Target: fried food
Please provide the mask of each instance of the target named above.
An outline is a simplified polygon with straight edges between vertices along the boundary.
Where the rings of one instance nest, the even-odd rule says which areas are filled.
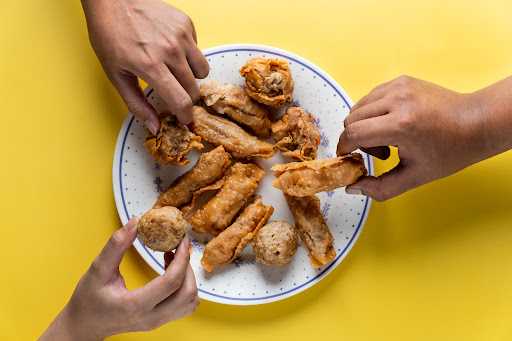
[[[170,164],[185,165],[189,163],[189,161],[186,157],[189,152],[193,149],[201,150],[204,146],[201,142],[201,138],[193,133],[184,125],[178,122],[175,116],[170,115],[165,117],[161,121],[160,128],[156,136],[152,135],[148,136],[144,144],[151,155],[161,164]]]
[[[201,233],[209,233],[213,235],[217,235],[230,225],[235,216],[255,192],[259,183],[264,176],[264,172],[261,168],[254,164],[235,163],[229,170],[223,179],[219,180],[213,187],[219,187],[218,192],[200,208],[191,214],[189,220],[193,227],[194,231]]]
[[[292,101],[293,82],[289,66],[287,61],[278,59],[254,58],[248,61],[240,70],[240,75],[245,78],[246,91],[249,96],[258,102],[273,107],[278,107]]]
[[[160,195],[153,208],[168,206],[180,207],[192,201],[193,193],[201,188],[211,184],[222,177],[231,164],[231,156],[226,152],[222,146],[219,146],[214,149],[201,155],[199,159],[193,168],[175,180],[165,192]]]
[[[319,130],[315,123],[311,114],[307,112],[302,108],[298,107],[290,107],[280,120],[276,122],[272,125],[272,136],[276,142],[275,146],[284,153],[283,155],[302,161],[312,160],[316,159],[318,147],[320,143],[320,135]]]
[[[191,226],[184,218],[180,210],[174,207],[167,206],[161,208],[151,209],[142,216],[139,221],[137,227],[139,239],[148,247],[156,251],[166,252],[175,249],[179,244],[191,227]]]
[[[258,136],[264,138],[268,137],[270,134],[271,123],[268,112],[265,108],[251,100],[242,87],[231,84],[226,84],[222,85],[215,81],[203,82],[200,86],[200,95],[206,105],[214,110],[218,114],[227,116],[236,122],[248,128]]]
[[[270,158],[274,153],[274,149],[272,145],[266,142],[260,140],[249,134],[236,124],[223,118],[210,114],[203,108],[198,106],[194,106],[193,111],[193,132],[201,137],[205,140],[215,145],[221,145],[234,156],[238,158],[251,158],[255,157]]]
[[[292,196],[303,197],[309,196],[319,192],[332,190],[336,188],[346,186],[354,183],[362,176],[367,174],[361,154],[353,153],[344,156],[328,159],[273,165],[272,169],[276,178],[273,182],[273,186]]]
[[[289,207],[293,215],[295,221],[295,225],[303,243],[307,248],[312,265],[316,268],[320,267],[329,263],[335,258],[336,254],[333,244],[333,237],[320,211],[320,201],[316,196],[296,197],[285,195]]]
[[[253,241],[253,249],[255,253],[257,261],[262,264],[272,266],[282,266],[290,263],[297,250],[298,242],[297,234],[294,227],[285,221],[273,221],[262,227],[257,233]]]
[[[253,238],[258,231],[267,221],[273,212],[273,207],[264,205],[262,201],[261,197],[257,196],[253,202],[246,207],[234,222],[206,245],[201,261],[202,266],[206,271],[211,272],[216,268],[222,265],[230,263],[239,256],[245,247]]]

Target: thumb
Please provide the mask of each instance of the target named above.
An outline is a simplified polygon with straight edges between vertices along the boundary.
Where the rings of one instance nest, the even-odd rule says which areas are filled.
[[[101,276],[107,277],[117,270],[119,266],[123,256],[127,249],[131,246],[137,235],[137,219],[133,218],[124,226],[116,231],[111,237],[94,262],[95,267],[99,272]]]
[[[133,74],[123,73],[120,72],[112,75],[110,78],[113,84],[116,88],[126,104],[130,112],[143,121],[145,125],[154,136],[158,133],[160,122],[156,111],[147,100],[142,90],[139,85],[137,77]]]
[[[401,163],[394,168],[378,177],[368,176],[369,177],[364,177],[356,183],[347,187],[346,192],[350,194],[364,194],[378,201],[384,201],[399,195],[416,186],[416,180],[413,172],[412,172],[410,167],[406,167]]]

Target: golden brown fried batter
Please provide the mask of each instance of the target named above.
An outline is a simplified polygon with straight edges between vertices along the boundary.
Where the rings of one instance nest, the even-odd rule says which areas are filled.
[[[275,150],[271,144],[260,140],[249,134],[233,122],[217,116],[210,114],[203,108],[198,106],[194,106],[193,111],[193,132],[200,136],[205,140],[215,145],[221,145],[235,157],[240,158],[250,158],[257,157],[268,158],[272,156]]]
[[[182,214],[177,208],[168,206],[156,209],[152,209],[145,213],[140,219],[137,226],[138,236],[143,243],[150,248],[156,251],[166,252],[175,249],[192,226],[185,220]]]
[[[208,185],[221,178],[231,164],[231,156],[226,152],[222,146],[218,147],[206,153],[202,154],[194,167],[190,170],[175,180],[165,192],[160,195],[153,208],[168,206],[180,207],[188,203],[192,200],[193,193],[203,187]]]
[[[282,266],[290,263],[297,250],[298,243],[296,229],[286,221],[273,221],[262,227],[257,233],[252,243],[256,257],[256,261],[262,264],[273,266]]]
[[[175,116],[170,115],[162,118],[160,129],[156,136],[152,135],[148,136],[144,144],[151,155],[161,164],[170,164],[185,165],[189,163],[189,161],[186,157],[189,152],[193,149],[201,150],[203,146],[201,143],[201,138],[193,133],[184,125],[178,122]]]
[[[273,107],[278,107],[284,104],[291,102],[293,89],[293,82],[289,66],[287,61],[278,59],[254,58],[248,61],[240,70],[241,76],[245,78],[246,91],[249,96],[258,102]]]
[[[320,211],[320,201],[316,196],[298,197],[293,197],[285,195],[289,207],[294,217],[296,228],[302,240],[308,251],[312,265],[316,268],[323,266],[334,260],[336,253],[333,246],[333,237]]]
[[[268,137],[270,133],[271,122],[269,119],[269,113],[265,108],[254,102],[250,98],[245,92],[242,87],[231,84],[226,84],[222,85],[215,81],[207,81],[200,84],[200,95],[206,105],[214,110],[218,114],[227,116],[238,123],[248,128],[258,136],[264,138]]]
[[[219,180],[220,188],[214,197],[213,197],[202,207],[191,214],[189,220],[193,227],[194,231],[202,233],[209,233],[213,235],[217,235],[230,225],[234,217],[256,191],[259,183],[264,176],[264,172],[261,168],[254,164],[235,163],[229,170],[225,177],[221,180]]]
[[[255,200],[243,210],[234,223],[229,226],[216,237],[209,242],[205,247],[201,261],[202,266],[206,271],[211,272],[217,267],[230,263],[238,257],[248,243],[253,239],[254,235],[258,232],[259,228],[265,224],[273,212],[273,207],[264,205],[261,199],[258,195]]]
[[[328,159],[273,165],[272,169],[276,178],[273,182],[273,186],[292,196],[303,197],[312,195],[319,192],[332,190],[339,187],[347,186],[356,182],[362,176],[367,174],[361,154],[353,153],[344,156]]]
[[[312,160],[316,159],[318,147],[320,142],[320,134],[318,128],[315,124],[312,115],[299,107],[290,107],[282,118],[272,125],[272,136],[276,142],[276,147],[283,152],[283,155],[303,161]]]

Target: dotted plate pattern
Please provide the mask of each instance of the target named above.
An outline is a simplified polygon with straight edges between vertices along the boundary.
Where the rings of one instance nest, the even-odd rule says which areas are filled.
[[[320,193],[321,209],[335,239],[336,259],[330,264],[316,270],[312,268],[305,248],[300,246],[294,259],[288,266],[272,268],[256,263],[250,245],[234,263],[216,271],[209,275],[201,268],[200,261],[204,247],[202,242],[194,239],[191,261],[196,277],[200,298],[224,304],[245,305],[268,303],[289,297],[305,290],[318,282],[340,264],[355,242],[366,220],[372,201],[365,196],[347,195],[342,188],[331,192]],[[239,68],[251,57],[265,57],[288,59],[295,83],[294,103],[303,107],[314,115],[321,132],[321,142],[317,158],[327,158],[335,156],[336,144],[343,127],[342,123],[350,109],[351,101],[342,88],[328,75],[312,63],[292,53],[272,47],[257,45],[226,45],[204,50],[211,69],[208,79],[243,85],[243,80],[238,73]],[[180,167],[158,165],[146,151],[143,145],[146,136],[146,132],[141,122],[129,114],[120,130],[114,155],[113,170],[113,187],[116,204],[121,221],[125,223],[133,216],[139,216],[151,207],[159,194],[178,176],[193,167],[199,155],[194,152],[189,154],[190,164]],[[264,203],[274,206],[274,212],[270,220],[285,220],[293,224],[293,219],[281,192],[270,185],[274,177],[269,168],[276,163],[290,162],[279,154],[268,160],[257,160],[258,164],[265,169],[266,175],[257,192],[262,195]],[[137,239],[134,246],[147,263],[158,273],[163,273],[163,253],[149,250]],[[160,99],[149,89],[146,94],[151,102],[158,108]],[[365,166],[373,174],[372,159],[364,154]]]

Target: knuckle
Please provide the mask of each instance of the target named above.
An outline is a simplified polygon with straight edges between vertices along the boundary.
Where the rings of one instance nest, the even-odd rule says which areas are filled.
[[[198,293],[197,289],[195,286],[191,286],[186,288],[184,294],[187,301],[188,302],[194,303],[197,297]]]
[[[411,77],[407,75],[400,75],[396,80],[396,82],[400,85],[408,85],[410,83],[411,79]]]
[[[191,98],[187,97],[180,99],[177,104],[177,109],[181,112],[187,112],[191,110],[193,105]]]
[[[103,268],[99,260],[96,258],[91,264],[89,270],[90,273],[94,275],[100,274],[103,270]]]
[[[400,115],[398,119],[398,128],[400,131],[413,129],[415,125],[415,115],[410,112],[405,112]]]
[[[144,72],[152,77],[156,77],[157,74],[159,69],[159,64],[155,58],[149,57],[147,57],[142,60],[141,65],[144,71]]]
[[[124,243],[125,238],[124,234],[122,230],[119,230],[115,232],[110,239],[109,243],[110,243],[112,247],[117,248],[123,245]]]
[[[180,49],[180,44],[174,39],[170,39],[166,47],[166,53],[172,58],[176,58],[179,56],[181,48]]]

